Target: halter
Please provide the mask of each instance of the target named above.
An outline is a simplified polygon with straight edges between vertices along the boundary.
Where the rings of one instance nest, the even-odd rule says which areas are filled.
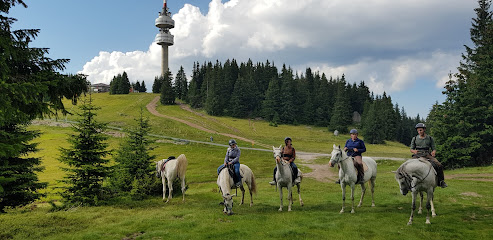
[[[337,162],[341,162],[353,156],[351,155],[352,156],[347,155],[347,157]],[[341,154],[341,159],[342,157],[342,151],[340,148],[339,151]]]

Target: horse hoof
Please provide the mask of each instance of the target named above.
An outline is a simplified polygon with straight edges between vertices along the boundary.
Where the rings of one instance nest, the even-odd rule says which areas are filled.
[[[304,204],[301,200],[300,204],[303,208]]]
[[[288,212],[291,212],[293,210],[289,209],[288,208]]]
[[[358,204],[357,206],[358,208],[362,206],[362,204]]]
[[[432,214],[432,217],[436,217],[436,214]]]
[[[371,207],[375,207],[375,205],[376,204],[372,203]]]
[[[428,220],[426,220],[426,224],[430,224],[432,223]]]
[[[355,209],[351,210],[351,212],[352,214],[356,212],[353,210]]]
[[[250,207],[254,206],[253,205],[253,203],[250,203]]]
[[[344,213],[344,210],[342,210],[339,212],[340,214]]]
[[[422,210],[420,210],[419,209],[418,214],[422,214]]]
[[[281,207],[278,211],[281,212],[283,211]]]
[[[413,224],[412,223],[411,221],[407,223],[408,226]]]

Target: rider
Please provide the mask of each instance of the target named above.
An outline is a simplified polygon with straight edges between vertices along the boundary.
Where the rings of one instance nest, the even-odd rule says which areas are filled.
[[[300,179],[298,175],[298,169],[294,162],[296,157],[296,153],[294,147],[292,147],[292,140],[289,136],[284,139],[285,145],[286,146],[282,148],[281,152],[281,156],[284,160],[289,162],[293,172],[293,175],[296,176],[294,182],[296,184],[300,182]],[[274,169],[273,176],[273,181],[269,182],[272,185],[276,185],[275,174],[276,176],[277,169],[277,165]]]
[[[438,185],[444,188],[448,186],[444,181],[443,167],[439,161],[435,158],[436,152],[435,144],[433,138],[425,133],[426,127],[424,123],[418,123],[415,127],[418,133],[418,135],[414,137],[411,142],[410,150],[413,154],[412,157],[415,158],[425,157],[436,166],[438,181]],[[429,152],[431,148],[431,153]]]
[[[355,183],[359,183],[364,180],[364,172],[362,160],[362,153],[366,151],[366,148],[364,143],[363,140],[359,139],[358,136],[358,132],[356,129],[352,129],[351,128],[350,133],[351,138],[347,140],[343,151],[347,151],[347,155],[353,157],[354,161],[353,160],[354,165],[357,170],[357,182]]]
[[[235,176],[233,179],[235,183],[236,186],[239,187],[241,186],[240,163],[239,161],[241,153],[240,149],[238,148],[237,143],[234,139],[230,139],[232,140],[229,140],[229,146],[230,146],[227,150],[226,155],[224,160],[224,164],[221,165],[218,169],[218,174],[219,174],[223,167],[228,165],[232,165],[234,166]]]

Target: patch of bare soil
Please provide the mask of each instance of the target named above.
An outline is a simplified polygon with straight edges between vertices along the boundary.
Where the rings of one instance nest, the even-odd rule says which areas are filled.
[[[125,137],[125,133],[116,131],[105,131],[104,134],[109,135],[113,137],[115,137],[120,138]]]
[[[72,125],[70,123],[60,122],[49,120],[34,120],[30,123],[33,125],[42,125],[46,126],[63,127],[71,127]]]
[[[308,153],[300,152],[298,153],[297,154],[297,158],[301,160],[301,163],[305,166],[309,167],[312,171],[312,172],[307,173],[303,173],[303,176],[316,179],[317,181],[324,182],[332,182],[338,179],[338,174],[331,171],[328,163],[324,164],[317,164],[313,163],[314,160],[319,157],[325,156],[325,157],[330,155],[328,154],[324,154]]]
[[[448,179],[464,180],[473,181],[474,181],[493,182],[493,174],[485,173],[480,173],[476,174],[456,174],[446,175],[445,178]]]
[[[475,192],[464,192],[459,195],[465,196],[480,197],[481,197],[483,196]]]

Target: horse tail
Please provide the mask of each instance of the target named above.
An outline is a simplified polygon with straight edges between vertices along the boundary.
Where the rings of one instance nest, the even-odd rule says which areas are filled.
[[[251,186],[250,191],[256,194],[256,182],[255,177],[253,173],[253,170],[251,173]]]
[[[185,176],[186,171],[188,163],[186,156],[183,154],[181,154],[177,159],[177,176],[181,179],[183,179]]]

